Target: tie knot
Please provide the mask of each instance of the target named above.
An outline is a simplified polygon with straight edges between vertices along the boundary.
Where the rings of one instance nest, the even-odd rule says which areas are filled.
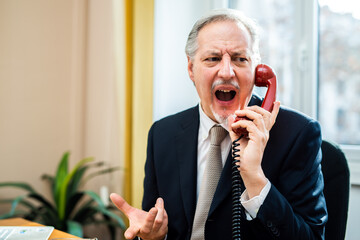
[[[219,125],[215,125],[211,128],[210,133],[210,140],[212,145],[220,145],[223,139],[227,136],[228,132],[222,127]]]

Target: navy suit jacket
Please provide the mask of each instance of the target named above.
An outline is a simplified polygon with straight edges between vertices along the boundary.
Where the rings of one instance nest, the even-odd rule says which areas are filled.
[[[288,240],[323,239],[324,233],[324,227],[327,220],[327,214],[325,200],[323,194],[323,178],[321,170],[321,136],[319,123],[297,112],[281,107],[276,122],[270,132],[270,137],[263,155],[262,166],[265,175],[271,183],[271,188],[255,219],[247,221],[244,213],[241,222],[241,233],[242,239],[284,239]],[[169,217],[168,230],[168,240],[179,239],[190,239],[196,205],[197,153],[199,118],[198,106],[192,108],[155,122],[149,131],[144,184],[143,209],[148,210],[153,207],[157,198],[162,196]],[[231,154],[229,154],[217,187],[205,226],[205,239],[232,240]],[[261,105],[261,100],[254,96],[250,104]]]

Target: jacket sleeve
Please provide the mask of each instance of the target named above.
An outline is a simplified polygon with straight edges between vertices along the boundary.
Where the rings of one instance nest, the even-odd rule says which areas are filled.
[[[148,135],[147,156],[145,167],[144,189],[144,193],[143,197],[142,206],[143,210],[149,211],[155,204],[156,200],[159,196],[159,194],[155,172],[154,160],[153,147],[153,137],[154,125],[153,125],[150,130]]]
[[[272,184],[270,191],[266,198],[257,215],[257,220],[267,229],[269,233],[275,239],[290,239],[295,240],[320,239],[324,239],[324,230],[327,219],[327,213],[325,199],[323,193],[324,184],[321,169],[321,136],[319,124],[315,121],[310,121],[299,133],[292,144],[282,162],[278,177],[276,184]]]

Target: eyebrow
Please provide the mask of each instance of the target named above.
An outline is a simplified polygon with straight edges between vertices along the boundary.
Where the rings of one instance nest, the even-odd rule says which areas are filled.
[[[238,51],[236,50],[230,53],[231,56],[236,56],[243,55],[250,56],[250,51],[248,50],[240,50]],[[220,56],[222,55],[221,51],[217,50],[209,50],[204,52],[204,55],[211,55]]]
[[[221,52],[216,50],[209,50],[207,51],[206,51],[202,54],[205,55],[217,55],[215,56],[221,55]]]

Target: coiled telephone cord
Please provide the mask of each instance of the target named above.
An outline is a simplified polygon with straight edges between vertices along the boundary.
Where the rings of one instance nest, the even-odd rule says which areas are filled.
[[[240,150],[236,147],[240,146],[239,142],[243,135],[242,135],[232,143],[232,232],[233,240],[241,240],[241,234],[240,230],[241,216],[242,208],[240,200],[241,194],[241,189],[242,181],[238,167],[237,163],[241,162],[240,161],[240,156],[239,154]]]

